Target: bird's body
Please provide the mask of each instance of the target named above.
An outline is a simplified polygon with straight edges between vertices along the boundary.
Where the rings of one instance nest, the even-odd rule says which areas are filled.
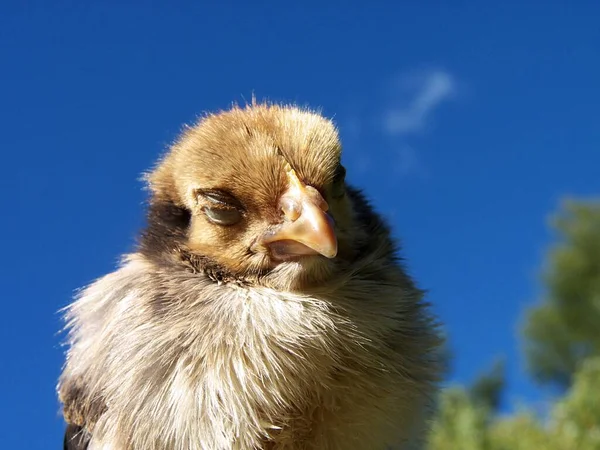
[[[70,347],[59,390],[67,422],[84,437],[78,445],[91,449],[198,450],[416,449],[423,437],[439,370],[434,354],[440,341],[421,293],[399,265],[388,229],[360,193],[336,178],[339,168],[339,144],[331,123],[313,113],[290,107],[254,105],[209,117],[187,132],[149,177],[152,193],[147,226],[136,252],[126,255],[119,269],[90,285],[68,309]],[[70,434],[65,446],[77,447]]]

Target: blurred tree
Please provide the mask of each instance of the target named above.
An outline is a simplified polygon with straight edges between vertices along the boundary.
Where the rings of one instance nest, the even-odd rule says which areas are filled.
[[[475,404],[486,408],[491,411],[497,411],[500,405],[505,384],[505,364],[504,359],[498,358],[489,369],[480,375],[468,390],[471,399]]]
[[[433,450],[485,450],[489,448],[487,440],[489,422],[491,418],[490,412],[485,406],[475,403],[465,389],[458,387],[452,387],[443,391],[440,397],[438,413],[431,430],[428,449]]]
[[[430,443],[430,448],[437,450],[450,450],[454,449],[469,450],[486,450],[491,449],[489,439],[489,426],[495,412],[500,404],[501,396],[505,384],[504,367],[503,359],[497,359],[490,367],[481,374],[469,388],[451,387],[444,390],[439,398],[438,407],[438,414],[432,428]]]
[[[564,389],[564,396],[549,406],[543,418],[526,409],[511,415],[501,416],[498,410],[505,381],[503,360],[498,360],[469,387],[451,387],[443,391],[439,400],[439,408],[432,425],[428,450],[600,450],[600,203],[566,202],[554,221],[554,227],[559,233],[559,242],[550,250],[543,278],[547,292],[541,304],[529,310],[523,332],[529,366],[534,377],[540,382],[556,384]]]
[[[568,449],[600,449],[600,358],[592,358],[587,360],[581,366],[580,370],[575,374],[573,386],[568,395],[557,403],[554,409],[549,427],[561,448]]]
[[[431,429],[428,450],[600,450],[600,358],[591,358],[580,365],[578,372],[574,374],[572,386],[567,390],[566,395],[557,402],[549,412],[548,419],[544,421],[531,412],[523,411],[504,417],[493,414],[490,408],[483,405],[464,388],[454,387],[444,390],[440,399],[440,408]]]
[[[559,235],[559,242],[549,251],[547,267],[544,272],[543,279],[546,289],[546,295],[542,302],[528,312],[524,328],[525,350],[530,370],[535,379],[540,382],[554,384],[566,389],[571,383],[573,375],[583,360],[593,355],[600,355],[600,202],[580,202],[570,201],[565,203],[562,209],[552,222]]]

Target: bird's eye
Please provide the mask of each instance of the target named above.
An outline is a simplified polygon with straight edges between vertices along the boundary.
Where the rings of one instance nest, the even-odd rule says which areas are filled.
[[[332,181],[332,187],[331,194],[332,198],[341,198],[345,195],[346,189],[345,182],[346,170],[343,166],[339,165],[337,170]]]
[[[241,207],[241,205],[237,199],[230,194],[226,192],[218,190],[206,190],[198,192],[207,201],[216,205],[231,206],[237,207]]]
[[[242,219],[244,209],[240,202],[233,196],[226,191],[211,189],[213,190],[205,190],[197,192],[198,197],[204,199],[200,201],[206,205],[202,209],[209,221],[216,224],[224,226],[234,225]]]
[[[204,212],[208,219],[212,222],[219,225],[226,226],[233,225],[239,222],[242,216],[239,210],[235,208],[221,208],[205,207]]]

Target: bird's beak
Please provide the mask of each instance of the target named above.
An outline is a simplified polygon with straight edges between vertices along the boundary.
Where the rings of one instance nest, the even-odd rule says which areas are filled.
[[[310,186],[305,186],[298,178],[294,170],[290,168],[288,172],[290,186],[286,192],[281,196],[279,205],[284,215],[284,222],[274,229],[267,232],[261,239],[261,243],[269,247],[273,256],[279,259],[285,259],[303,255],[320,254],[328,258],[334,258],[337,254],[337,239],[335,234],[333,220],[327,212],[328,204],[317,190]]]

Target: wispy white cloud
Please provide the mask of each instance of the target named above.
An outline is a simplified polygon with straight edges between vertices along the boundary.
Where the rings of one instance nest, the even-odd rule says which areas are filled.
[[[439,69],[404,72],[392,79],[392,84],[387,84],[383,92],[384,98],[374,95],[368,95],[369,103],[361,103],[356,100],[348,106],[343,118],[342,132],[347,158],[348,168],[358,175],[364,175],[376,170],[388,170],[394,185],[398,179],[416,176],[425,180],[431,176],[426,163],[422,160],[427,158],[419,149],[413,135],[420,133],[430,127],[435,113],[442,104],[453,99],[458,92],[458,83],[449,72]],[[372,137],[377,142],[382,136],[381,147],[374,152]]]
[[[412,99],[407,102],[397,102],[385,110],[383,118],[383,124],[385,132],[393,136],[400,136],[421,131],[427,124],[434,111],[444,102],[452,98],[456,91],[456,84],[453,78],[448,72],[441,70],[433,70],[427,72],[409,76],[401,76],[398,80],[401,93],[411,95]]]

